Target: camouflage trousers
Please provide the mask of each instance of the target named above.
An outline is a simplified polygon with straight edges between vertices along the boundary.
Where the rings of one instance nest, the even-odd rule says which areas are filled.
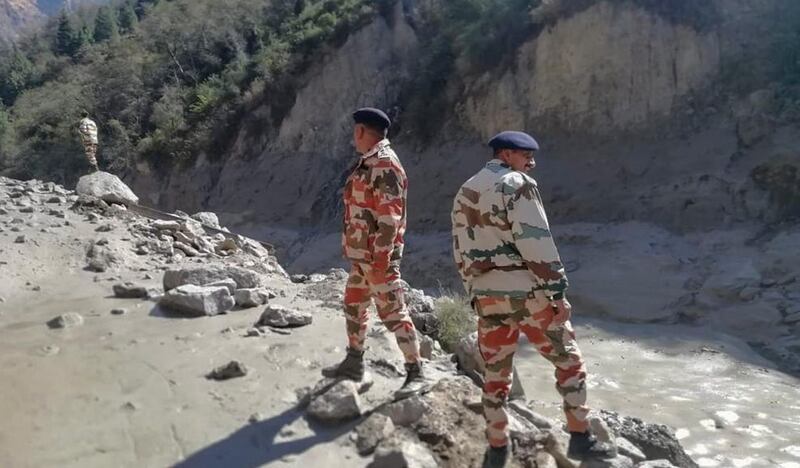
[[[374,299],[378,314],[384,325],[395,335],[397,343],[407,363],[414,363],[419,361],[419,346],[417,340],[415,327],[411,319],[404,301],[404,293],[400,278],[399,266],[391,266],[389,271],[376,276],[366,264],[353,264],[348,280],[344,297],[344,307],[349,345],[351,349],[363,350],[366,335],[368,318],[367,310]]]
[[[512,380],[513,358],[518,345],[519,336],[521,331],[539,353],[555,366],[556,387],[563,399],[568,431],[583,432],[588,428],[587,417],[590,409],[586,406],[586,369],[575,339],[575,334],[569,321],[561,325],[553,323],[554,310],[547,304],[543,310],[544,302],[536,299],[512,298],[505,296],[477,296],[475,303],[479,318],[478,329],[479,347],[486,364],[484,380],[483,399],[484,414],[487,424],[486,434],[490,445],[497,447],[507,445],[509,440],[508,417],[505,407]]]
[[[95,143],[84,143],[84,148],[86,157],[90,165],[94,167],[98,167],[97,166],[96,154],[98,145]]]

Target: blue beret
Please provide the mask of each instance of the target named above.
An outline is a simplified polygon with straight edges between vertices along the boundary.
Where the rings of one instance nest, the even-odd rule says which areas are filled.
[[[489,140],[488,145],[495,150],[506,149],[510,149],[530,151],[535,151],[539,149],[539,146],[535,139],[529,135],[523,132],[513,131],[505,131],[496,135],[491,139]]]
[[[356,110],[353,114],[354,123],[367,125],[381,129],[388,129],[391,125],[391,121],[385,112],[384,112],[379,109],[367,107]]]

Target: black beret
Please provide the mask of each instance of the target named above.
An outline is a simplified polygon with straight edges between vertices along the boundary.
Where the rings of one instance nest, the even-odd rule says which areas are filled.
[[[505,131],[496,135],[491,139],[489,140],[488,145],[495,150],[506,149],[510,149],[530,151],[537,151],[539,146],[535,139],[529,135],[523,132],[513,131]]]
[[[385,112],[384,112],[379,109],[366,107],[356,110],[352,115],[355,123],[368,125],[374,127],[385,130],[391,126],[391,121]]]

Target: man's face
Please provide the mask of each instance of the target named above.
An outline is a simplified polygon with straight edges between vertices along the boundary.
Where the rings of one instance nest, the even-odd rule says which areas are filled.
[[[534,168],[536,164],[534,158],[534,151],[517,150],[507,149],[501,153],[501,159],[513,169],[520,172],[528,172]]]

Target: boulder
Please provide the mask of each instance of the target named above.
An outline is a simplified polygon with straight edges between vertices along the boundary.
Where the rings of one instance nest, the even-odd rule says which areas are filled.
[[[430,407],[424,399],[418,396],[404,399],[387,405],[380,410],[380,413],[389,417],[396,426],[410,426],[418,421],[429,411]]]
[[[148,294],[147,288],[143,286],[128,282],[124,283],[120,283],[113,285],[113,290],[115,297],[120,298],[147,298]]]
[[[392,421],[388,416],[378,413],[374,413],[356,428],[356,446],[360,455],[365,456],[371,454],[380,443],[394,432],[395,427]]]
[[[83,176],[79,180],[75,191],[80,195],[95,197],[109,203],[137,204],[139,199],[128,186],[123,183],[117,176],[106,172],[99,171]]]
[[[223,286],[209,287],[190,285],[183,285],[166,292],[160,299],[159,305],[191,317],[210,316],[221,314],[229,310],[235,305],[235,300],[231,297],[227,288]]]
[[[83,317],[79,313],[70,312],[56,317],[46,323],[51,328],[61,329],[68,328],[72,328],[77,327],[83,325],[84,321]]]
[[[362,414],[362,409],[361,402],[358,391],[357,384],[348,380],[342,380],[331,387],[328,391],[312,400],[307,410],[309,416],[323,423],[335,423],[356,418]]]
[[[218,265],[205,266],[185,268],[177,270],[167,270],[164,275],[163,280],[164,291],[166,291],[182,285],[190,284],[199,286],[221,280],[229,279],[233,279],[236,283],[237,288],[257,288],[262,286],[262,278],[255,272],[238,266]]]
[[[636,466],[638,468],[679,468],[672,464],[669,460],[663,459],[659,459],[657,460],[651,460],[645,461]]]
[[[237,290],[237,285],[235,281],[229,278],[217,281],[215,281],[202,286],[212,287],[221,286],[226,287],[231,295],[233,296],[235,291]]]
[[[191,216],[191,218],[203,224],[204,225],[219,229],[220,227],[218,216],[212,212],[200,212]]]
[[[638,463],[646,460],[646,457],[642,451],[632,443],[628,440],[623,437],[619,437],[615,440],[618,450],[619,454],[631,458],[633,462]]]
[[[234,297],[237,305],[244,308],[254,307],[266,304],[270,296],[269,291],[259,288],[247,288],[245,289],[237,289],[234,293]]]
[[[217,380],[227,380],[233,378],[242,377],[248,374],[249,370],[243,363],[234,360],[225,365],[216,368],[206,376],[208,379]]]
[[[436,468],[439,466],[434,457],[426,446],[416,442],[404,442],[399,445],[394,447],[381,447],[375,453],[374,460],[367,466],[370,468]]]
[[[269,305],[264,311],[255,325],[256,326],[265,326],[281,328],[298,327],[308,325],[312,323],[313,318],[311,314],[294,310],[278,305]]]
[[[664,425],[648,424],[636,418],[624,417],[613,412],[602,410],[600,415],[614,433],[619,437],[623,437],[637,446],[648,459],[665,459],[677,466],[684,468],[698,468],[697,463],[686,453],[672,430]]]

